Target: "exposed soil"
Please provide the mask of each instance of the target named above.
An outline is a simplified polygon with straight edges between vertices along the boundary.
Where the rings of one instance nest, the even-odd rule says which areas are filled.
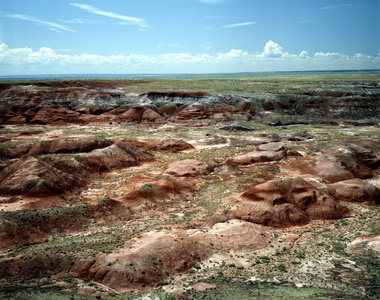
[[[380,143],[378,120],[370,113],[371,122],[346,118],[356,109],[364,116],[378,107],[377,88],[355,94],[332,89],[298,90],[299,98],[280,96],[258,102],[245,95],[223,95],[193,90],[185,91],[130,92],[130,87],[149,83],[143,81],[88,81],[9,82],[0,86],[0,296],[11,297],[31,288],[68,295],[83,295],[113,299],[159,297],[228,299],[264,295],[262,286],[272,289],[276,300],[277,287],[298,297],[301,286],[309,297],[317,295],[376,298],[380,289],[378,270],[379,263]],[[336,117],[333,124],[321,111],[327,109]],[[308,110],[319,117],[309,119]]]

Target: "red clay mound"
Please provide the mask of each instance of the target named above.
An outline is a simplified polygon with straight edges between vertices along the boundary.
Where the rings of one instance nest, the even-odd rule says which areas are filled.
[[[115,253],[98,255],[95,259],[95,263],[90,260],[83,260],[77,261],[73,268],[78,277],[95,281],[121,292],[127,292],[133,290],[142,290],[158,286],[169,278],[188,271],[193,268],[195,263],[199,263],[207,259],[216,252],[230,256],[229,250],[249,252],[262,248],[268,245],[271,236],[264,227],[239,220],[233,220],[225,223],[216,223],[208,231],[195,229],[186,231],[180,230],[153,232],[146,233],[143,237],[128,241],[122,249]]]
[[[208,245],[212,243],[217,250],[222,249],[228,253],[231,250],[241,252],[249,252],[263,248],[267,245],[271,237],[266,228],[263,226],[240,220],[233,219],[226,222],[214,224],[208,232],[204,232],[195,230],[195,234],[190,235],[196,239],[198,243]]]
[[[153,92],[149,92],[139,95],[142,96],[147,96],[149,99],[154,100],[158,98],[192,98],[199,99],[204,98],[210,96],[210,94],[203,92],[187,92],[183,91],[163,92],[159,92],[151,91]]]
[[[364,180],[358,179],[354,179],[342,181],[328,185],[330,187],[335,190],[335,193],[339,200],[351,202],[357,202],[364,203],[368,205],[376,205],[380,204],[380,189],[377,187]]]
[[[28,245],[45,242],[50,236],[50,235],[36,228],[32,228],[24,225],[20,226],[12,226],[12,224],[7,224],[7,226],[0,226],[0,250],[16,249],[26,245]]]
[[[64,153],[81,152],[89,152],[96,149],[103,148],[110,146],[111,142],[98,138],[89,136],[84,138],[72,140],[63,139],[55,140],[44,141],[34,144],[28,153],[29,155],[36,154]]]
[[[189,105],[182,109],[171,119],[175,121],[188,120],[193,120],[206,119],[208,116],[202,107],[198,105]]]
[[[17,153],[16,153],[10,149],[4,148],[0,148],[0,161],[8,160],[11,159],[16,158],[18,157]]]
[[[156,232],[153,234],[148,234],[136,241],[132,240],[126,243],[123,249],[115,253],[98,255],[93,264],[86,260],[77,261],[73,268],[78,277],[95,281],[110,287],[121,292],[127,292],[133,290],[142,290],[158,286],[167,279],[181,272],[185,272],[192,268],[194,264],[210,256],[212,252],[210,245],[207,246],[196,243],[195,239],[190,237],[181,231],[168,232]]]
[[[102,149],[98,149],[80,156],[76,158],[90,169],[97,172],[107,172],[113,170],[120,169],[132,166],[136,166],[143,162],[148,162],[154,160],[154,155],[133,146],[127,143],[118,142],[110,146]]]
[[[0,107],[0,124],[7,124],[8,120],[12,118],[17,116],[17,114],[11,110],[5,107]]]
[[[378,175],[376,171],[379,167],[380,163],[380,159],[371,151],[362,147],[356,146],[352,146],[348,147],[337,147],[321,152],[315,153],[305,157],[294,160],[287,164],[282,166],[286,174],[290,176],[294,176],[306,174],[315,175],[327,180],[332,183],[356,178],[365,179],[372,178]]]
[[[279,228],[292,226],[303,225],[309,223],[311,219],[339,219],[344,217],[348,214],[349,210],[343,206],[336,200],[326,194],[321,192],[312,185],[304,180],[299,178],[285,178],[287,179],[269,181],[263,184],[259,184],[248,190],[236,198],[233,197],[228,200],[237,206],[232,212],[236,218],[249,221],[255,223]]]
[[[227,121],[232,119],[232,115],[237,114],[242,114],[243,112],[242,110],[233,106],[228,105],[221,103],[213,103],[211,104],[193,104],[183,107],[175,116],[170,119],[173,121],[181,121],[196,120],[200,120],[210,118],[219,121]]]
[[[162,116],[156,111],[149,107],[145,106],[136,106],[119,115],[115,118],[115,121],[124,122],[148,123],[153,123],[162,122],[166,119]]]
[[[278,143],[270,143],[266,144],[259,145],[254,151],[248,151],[234,157],[228,158],[224,163],[232,167],[236,167],[248,165],[255,163],[274,161],[279,161],[289,156],[302,156],[298,152],[288,148]]]
[[[212,169],[207,163],[200,161],[192,159],[187,159],[180,161],[174,162],[168,165],[164,173],[178,177],[194,177],[208,174]]]
[[[125,196],[120,199],[122,202],[135,205],[144,204],[150,205],[151,203],[155,203],[165,201],[172,201],[175,196],[188,194],[194,192],[194,186],[187,180],[180,180],[169,177],[168,178],[162,179],[154,183],[148,183],[141,186],[137,189],[129,193]]]
[[[62,125],[70,123],[83,124],[85,123],[80,120],[80,114],[62,107],[63,108],[54,108],[44,107],[39,110],[36,114],[29,122],[29,124],[33,124],[46,125],[46,124],[53,125]]]
[[[87,184],[85,178],[89,175],[74,159],[42,157],[30,156],[23,156],[20,160],[3,169],[0,173],[0,194],[7,195],[20,195],[44,197],[56,194],[60,194],[77,189]]]

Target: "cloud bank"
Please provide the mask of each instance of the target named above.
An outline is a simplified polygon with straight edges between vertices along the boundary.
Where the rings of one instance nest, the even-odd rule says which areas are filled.
[[[5,44],[0,44],[0,75],[63,74],[82,74],[86,73],[107,74],[177,73],[209,73],[232,72],[285,71],[322,70],[367,69],[380,69],[380,56],[371,56],[358,53],[352,56],[338,53],[320,52],[313,54],[302,51],[298,54],[292,54],[284,51],[282,47],[273,41],[268,41],[261,53],[250,53],[237,49],[232,49],[228,52],[213,55],[207,54],[199,54],[195,55],[184,53],[153,55],[142,55],[136,54],[103,56],[105,55],[84,54],[78,55],[62,54],[48,47],[42,47],[37,52],[28,47],[11,49]]]

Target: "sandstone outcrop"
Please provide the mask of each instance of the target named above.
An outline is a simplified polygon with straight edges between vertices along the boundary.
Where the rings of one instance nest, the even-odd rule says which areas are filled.
[[[136,166],[140,164],[140,163],[152,161],[154,160],[154,155],[133,146],[127,143],[118,142],[108,147],[94,150],[88,153],[80,155],[77,159],[84,165],[93,171],[98,172],[107,172],[113,170],[120,169],[132,166]]]
[[[232,167],[236,167],[248,165],[255,163],[267,162],[272,161],[279,161],[289,156],[302,156],[298,152],[288,148],[278,143],[269,143],[263,144],[258,146],[255,150],[251,150],[231,158],[228,158],[224,163]]]
[[[373,185],[366,181],[361,179],[355,178],[356,179],[346,180],[327,185],[334,190],[337,198],[342,201],[363,203],[369,205],[376,205],[380,204],[380,189],[374,185]]]
[[[351,146],[349,147],[337,147],[329,149],[325,151],[315,153],[302,158],[296,159],[282,166],[285,173],[290,176],[295,176],[305,174],[316,175],[332,183],[356,178],[365,179],[376,177],[380,159],[371,151],[362,147],[356,146]]]
[[[79,152],[89,152],[96,149],[100,148],[104,148],[110,146],[111,142],[95,137],[90,136],[85,138],[75,139],[71,140],[67,139],[49,140],[36,143],[32,146],[28,153],[29,155],[38,154],[66,153]]]
[[[131,140],[127,140],[127,142],[139,148],[147,150],[167,152],[179,152],[189,150],[193,150],[194,148],[192,145],[181,139],[170,138],[167,138],[163,139],[152,139],[144,141]]]
[[[172,175],[178,177],[192,177],[204,175],[207,175],[212,169],[207,163],[197,160],[191,159],[187,159],[185,160],[179,161],[169,164],[164,172],[166,174]]]
[[[281,228],[284,227],[304,225],[308,223],[313,219],[317,219],[321,220],[328,219],[339,219],[348,215],[349,211],[346,207],[342,206],[338,201],[326,194],[320,191],[311,184],[300,178],[288,178],[281,180],[274,180],[252,187],[237,197],[231,197],[226,200],[234,206],[232,213],[236,218],[263,225]]]

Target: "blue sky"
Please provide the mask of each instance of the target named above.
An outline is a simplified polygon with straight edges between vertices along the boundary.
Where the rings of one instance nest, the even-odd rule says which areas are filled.
[[[0,2],[0,75],[99,73],[133,74],[140,73],[203,73],[348,69],[380,69],[380,0],[183,0],[8,0]]]

